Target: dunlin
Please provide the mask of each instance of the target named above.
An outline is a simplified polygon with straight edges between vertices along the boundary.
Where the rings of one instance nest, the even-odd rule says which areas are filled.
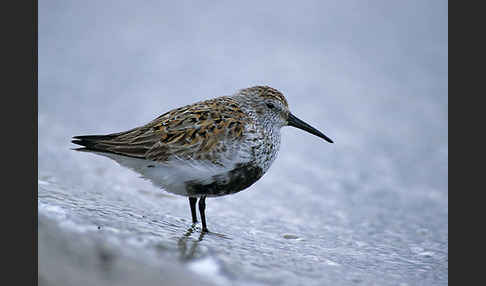
[[[145,125],[123,132],[101,135],[74,136],[72,142],[84,146],[75,150],[93,152],[113,159],[123,166],[128,167],[168,192],[188,197],[193,223],[197,223],[196,202],[199,197],[199,208],[203,233],[208,231],[205,216],[205,197],[223,196],[241,191],[249,187],[265,174],[275,159],[280,145],[280,128],[286,126],[294,126],[333,143],[327,136],[293,115],[289,110],[287,101],[281,92],[268,86],[256,86],[240,90],[231,96],[224,96],[196,103],[175,109],[163,114]]]

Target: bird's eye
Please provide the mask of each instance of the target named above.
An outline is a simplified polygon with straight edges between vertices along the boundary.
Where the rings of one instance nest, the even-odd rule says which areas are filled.
[[[276,107],[271,103],[268,103],[266,104],[268,108],[272,109]]]

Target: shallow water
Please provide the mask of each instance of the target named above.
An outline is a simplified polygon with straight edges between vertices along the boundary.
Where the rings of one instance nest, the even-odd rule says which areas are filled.
[[[163,192],[107,158],[73,150],[64,129],[44,119],[40,124],[38,205],[40,214],[58,222],[61,228],[70,233],[97,234],[121,253],[132,253],[135,258],[145,262],[147,255],[158,258],[149,261],[157,268],[158,261],[172,261],[218,285],[363,285],[446,285],[448,278],[448,235],[447,218],[448,214],[447,193],[431,190],[422,192],[376,186],[364,179],[362,184],[339,182],[329,185],[319,177],[319,171],[309,172],[305,178],[292,177],[292,171],[286,176],[279,176],[280,172],[272,173],[272,169],[258,182],[248,189],[235,195],[207,200],[207,216],[210,233],[201,235],[200,224],[192,227],[188,199]],[[275,165],[292,170],[291,166],[277,159]]]

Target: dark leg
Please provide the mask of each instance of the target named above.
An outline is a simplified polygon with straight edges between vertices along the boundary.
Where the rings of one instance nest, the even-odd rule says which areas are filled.
[[[197,222],[196,209],[196,204],[197,198],[193,197],[189,197],[190,209],[191,207],[192,222],[195,223]]]
[[[199,209],[201,218],[202,226],[202,231],[205,232],[209,232],[209,230],[207,228],[205,216],[205,206],[206,208],[205,202],[206,196],[201,196],[201,197],[199,200]]]

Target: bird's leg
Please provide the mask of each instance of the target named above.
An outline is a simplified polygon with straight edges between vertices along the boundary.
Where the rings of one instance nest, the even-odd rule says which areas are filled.
[[[190,209],[191,207],[192,222],[195,223],[197,222],[196,209],[196,204],[197,198],[195,197],[189,197]]]
[[[205,216],[205,206],[206,208],[205,202],[206,196],[201,196],[199,200],[199,209],[201,218],[202,226],[202,231],[205,232],[209,232],[209,230],[207,228]]]

